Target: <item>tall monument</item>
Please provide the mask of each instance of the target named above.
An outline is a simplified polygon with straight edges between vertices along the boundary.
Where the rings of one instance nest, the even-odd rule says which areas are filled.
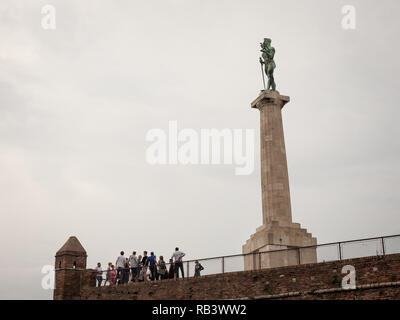
[[[298,250],[282,250],[287,249],[317,245],[317,240],[297,223],[292,222],[290,195],[287,163],[281,110],[290,100],[289,96],[284,96],[275,90],[276,86],[273,73],[276,66],[274,60],[275,49],[271,45],[271,40],[266,38],[261,45],[262,58],[260,58],[261,67],[265,66],[265,73],[268,78],[268,85],[252,103],[251,107],[260,110],[260,124],[261,172],[262,204],[263,222],[262,226],[258,227],[255,234],[251,235],[242,248],[244,254],[250,254],[245,256],[245,270],[284,266],[296,264],[300,261],[304,263],[313,263],[317,261],[316,248],[310,248]],[[262,251],[281,250],[267,254],[258,254]],[[262,68],[264,85],[264,69]]]

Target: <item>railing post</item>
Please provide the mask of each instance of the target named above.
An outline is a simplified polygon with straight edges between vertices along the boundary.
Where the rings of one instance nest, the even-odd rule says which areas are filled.
[[[298,249],[297,247],[298,257],[298,263],[300,266],[301,262],[301,253],[300,249],[301,251],[300,246]]]
[[[224,257],[222,257],[222,273],[224,273]]]
[[[189,277],[189,261],[187,261],[187,277]]]
[[[384,237],[381,238],[382,250],[382,255],[385,255],[385,248]]]
[[[339,260],[342,260],[342,255],[341,246],[341,242],[338,242],[339,252]]]

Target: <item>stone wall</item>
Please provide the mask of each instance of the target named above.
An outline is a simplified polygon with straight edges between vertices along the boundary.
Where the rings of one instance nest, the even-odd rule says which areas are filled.
[[[254,271],[247,271],[205,276],[198,278],[181,279],[177,281],[169,280],[96,288],[89,285],[82,285],[80,299],[122,299],[126,300],[159,299],[259,299],[391,299],[400,299],[400,254],[393,255],[380,256],[304,265],[284,267]],[[355,267],[357,290],[345,290],[340,287],[343,275],[341,271],[344,265],[351,265]]]
[[[77,300],[81,299],[82,288],[91,288],[95,287],[96,283],[95,277],[96,273],[94,270],[86,269],[62,268],[54,270],[56,274],[55,281],[55,288],[53,296],[53,300]]]

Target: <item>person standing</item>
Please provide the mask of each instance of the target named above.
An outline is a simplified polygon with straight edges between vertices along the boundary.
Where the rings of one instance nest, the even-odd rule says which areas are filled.
[[[135,282],[138,274],[138,269],[139,261],[137,256],[136,255],[136,251],[133,251],[132,255],[129,258],[129,263],[131,270],[132,275],[131,280],[133,282]]]
[[[126,259],[124,255],[124,251],[121,251],[119,256],[116,261],[117,274],[118,284],[122,283],[121,282],[122,272],[125,266]]]
[[[145,268],[141,265],[141,261],[140,264],[138,278],[138,282],[143,282],[145,277],[145,270],[144,272]]]
[[[110,284],[115,284],[116,278],[116,273],[117,275],[115,268],[115,266],[113,265],[111,265],[110,276]]]
[[[169,279],[173,279],[175,276],[175,266],[173,260],[174,259],[169,259],[169,268],[168,277]]]
[[[125,262],[124,267],[122,271],[122,278],[121,280],[122,284],[128,283],[129,281],[129,275],[130,271],[129,266],[129,262],[128,258],[125,258]]]
[[[147,277],[146,277],[148,269],[148,260],[147,251],[144,251],[143,254],[142,261],[141,259],[142,265],[142,269],[143,273],[144,281],[147,280]]]
[[[158,269],[158,274],[160,274],[161,280],[167,279],[168,275],[167,274],[167,269],[166,264],[163,258],[163,256],[160,256],[158,263],[159,271]]]
[[[102,274],[103,272],[101,267],[101,263],[99,263],[101,262],[97,263],[96,272],[96,278],[98,286],[99,287],[101,286],[103,278]]]
[[[150,256],[149,256],[147,261],[148,261],[149,266],[150,270],[150,277],[151,281],[153,281],[157,279],[157,262],[156,257],[154,254],[154,252],[151,252]]]
[[[139,276],[141,271],[143,267],[142,262],[142,257],[140,254],[138,257],[138,276]]]
[[[147,264],[148,255],[147,257],[147,251],[144,251],[143,253],[142,262],[141,260],[143,267],[147,266],[148,262]]]
[[[146,270],[145,279],[145,281],[149,282],[150,280],[151,282],[150,275],[151,277],[151,273],[149,269],[149,268],[146,268],[147,272]]]
[[[106,279],[104,285],[108,284],[106,283],[110,284],[111,282],[110,274],[111,270],[112,263],[110,262],[109,261],[108,266],[106,274]]]
[[[176,278],[179,278],[179,269],[181,270],[182,278],[184,278],[184,271],[182,258],[186,255],[182,251],[181,252],[177,246],[175,249],[175,252],[173,253],[171,258],[175,259],[174,260],[175,266],[175,272]]]
[[[201,264],[200,264],[198,260],[196,260],[195,263],[195,271],[194,275],[195,277],[199,277],[200,276],[200,272],[205,269],[204,268]]]

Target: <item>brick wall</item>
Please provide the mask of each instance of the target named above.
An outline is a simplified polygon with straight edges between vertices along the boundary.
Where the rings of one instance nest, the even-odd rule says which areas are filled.
[[[56,275],[55,278],[55,288],[53,296],[53,300],[73,300],[81,298],[81,291],[83,287],[92,288],[96,286],[95,276],[96,272],[94,270],[86,269],[60,268],[55,270]]]
[[[314,299],[400,299],[400,254],[380,256],[304,265],[260,270],[229,273],[191,278],[177,281],[169,280],[112,286],[97,288],[93,287],[94,281],[88,279],[81,287],[80,294],[81,299],[178,299]],[[357,290],[341,290],[341,283],[342,277],[341,270],[344,265],[351,265],[355,267]]]

